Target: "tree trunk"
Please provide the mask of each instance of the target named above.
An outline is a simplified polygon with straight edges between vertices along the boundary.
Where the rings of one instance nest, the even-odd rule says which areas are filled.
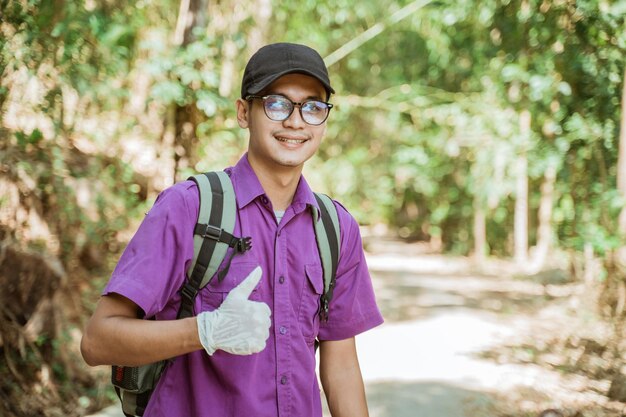
[[[253,15],[255,22],[255,27],[250,32],[248,38],[248,43],[249,51],[251,54],[255,52],[264,45],[267,38],[267,34],[269,26],[269,21],[272,14],[272,4],[271,0],[256,0],[256,7],[257,13]]]
[[[236,0],[231,4],[223,3],[218,12],[219,16],[215,16],[215,22],[221,32],[225,33],[225,37],[222,49],[219,94],[224,97],[229,97],[232,91],[238,84],[236,63],[238,56],[241,52],[238,48],[235,40],[242,31],[240,28],[242,23],[248,19],[252,18],[256,24],[249,30],[247,38],[247,48],[248,56],[252,54],[265,44],[268,36],[269,22],[272,15],[272,5],[270,0],[255,0],[252,6],[247,8],[241,7],[236,7]]]
[[[523,264],[527,262],[528,242],[528,167],[528,163],[526,151],[526,144],[528,140],[530,132],[531,117],[529,111],[525,110],[520,114],[520,130],[523,140],[523,147],[516,161],[516,173],[517,177],[516,182],[516,197],[514,219],[514,257],[517,264]]]
[[[617,187],[622,197],[626,200],[626,71],[625,69],[623,80],[623,87],[621,105],[622,105],[621,112],[621,119],[619,143],[619,152],[617,166]],[[618,229],[622,235],[626,235],[626,204],[620,211]]]
[[[477,264],[480,265],[484,264],[486,253],[486,217],[484,209],[480,203],[475,201],[474,210],[474,258]]]
[[[208,0],[181,0],[174,41],[176,45],[185,46],[197,40],[197,36],[194,32],[194,28],[206,28],[208,21]]]
[[[613,271],[606,281],[604,298],[612,298],[616,299],[613,313],[615,317],[623,318],[626,311],[626,246],[622,246],[616,250],[612,260],[610,258],[605,261],[605,265],[609,271]],[[619,151],[617,165],[617,188],[622,198],[626,200],[626,70],[624,70],[623,87],[621,105],[621,118],[619,142]],[[626,205],[624,205],[620,213],[618,221],[618,230],[622,237],[626,236]],[[617,268],[611,268],[611,263],[620,266]]]
[[[174,165],[174,170],[173,177],[176,182],[177,176],[181,169],[189,168],[193,168],[195,162],[193,156],[195,154],[194,147],[197,142],[196,130],[203,117],[195,102],[183,106],[175,105],[174,118],[174,128],[175,128],[173,149]],[[176,45],[182,49],[197,40],[196,28],[206,28],[208,21],[208,0],[181,0],[174,41]]]
[[[223,59],[220,78],[219,93],[222,97],[228,97],[232,90],[235,82],[234,77],[236,73],[235,68],[235,61],[238,51],[237,46],[233,39],[226,39],[222,48],[222,59]]]
[[[538,213],[538,221],[537,242],[532,261],[531,269],[537,272],[542,269],[544,265],[551,247],[552,239],[552,214],[554,198],[554,186],[556,178],[556,167],[554,163],[551,163],[546,170],[543,183],[541,187],[541,198]]]

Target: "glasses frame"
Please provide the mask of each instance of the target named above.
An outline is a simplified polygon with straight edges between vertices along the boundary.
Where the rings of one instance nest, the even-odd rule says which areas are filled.
[[[295,102],[283,95],[277,94],[270,94],[265,96],[253,95],[249,95],[245,97],[245,101],[250,101],[254,99],[261,99],[263,102],[263,107],[265,115],[271,120],[281,122],[287,120],[292,114],[297,105],[298,109],[299,107],[300,116],[304,122],[310,125],[314,126],[318,126],[323,124],[328,118],[330,111],[333,107],[333,104],[320,100],[312,99],[301,102]],[[286,100],[292,104],[292,108],[288,115],[283,119],[275,119],[269,116],[268,111],[265,104],[267,99],[273,97],[278,97],[282,98]],[[302,105],[310,102],[317,102],[325,104],[327,106],[327,110],[326,115],[323,120],[319,123],[311,123],[306,120],[302,112]]]

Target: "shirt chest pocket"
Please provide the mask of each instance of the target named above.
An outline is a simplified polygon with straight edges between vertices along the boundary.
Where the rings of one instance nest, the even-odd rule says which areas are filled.
[[[305,265],[304,271],[305,277],[303,285],[299,315],[299,321],[302,333],[307,342],[312,343],[318,335],[320,322],[319,321],[320,298],[323,292],[323,273],[320,265],[313,264]]]
[[[206,287],[200,291],[202,307],[202,311],[211,311],[217,309],[232,290],[244,281],[251,272],[257,267],[257,263],[251,262],[245,262],[237,263],[233,262],[221,283],[216,275]],[[250,296],[249,300],[261,301],[261,286],[264,279],[263,275],[261,280]]]

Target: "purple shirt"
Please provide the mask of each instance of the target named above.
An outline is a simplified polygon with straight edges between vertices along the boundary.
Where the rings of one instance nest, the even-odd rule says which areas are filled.
[[[315,340],[339,340],[352,337],[382,323],[383,319],[377,307],[356,221],[342,206],[337,204],[341,234],[341,242],[336,284],[327,323],[320,323],[318,310],[323,287],[322,269],[309,206],[319,207],[306,181],[301,178],[291,205],[278,225],[271,204],[244,154],[236,166],[226,169],[232,180],[237,198],[238,212],[234,235],[252,237],[252,249],[233,258],[228,274],[222,282],[214,279],[200,291],[195,303],[195,312],[217,309],[231,289],[236,286],[259,264],[263,270],[263,277],[249,299],[266,302],[272,311],[272,325],[266,347],[261,353],[247,356],[232,355],[220,350],[210,357],[203,349],[178,358],[165,369],[144,416],[191,417],[275,417],[318,417],[322,415],[320,392],[316,375]],[[193,231],[198,215],[199,201],[196,183],[186,180],[163,191],[126,248],[103,294],[118,293],[132,300],[150,317],[156,315],[157,319],[175,319],[181,300],[179,292],[193,257]]]

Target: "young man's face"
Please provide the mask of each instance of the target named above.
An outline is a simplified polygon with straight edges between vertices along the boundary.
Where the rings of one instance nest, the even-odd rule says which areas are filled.
[[[326,121],[318,126],[307,124],[302,118],[297,105],[291,115],[285,121],[274,121],[268,118],[264,112],[262,99],[255,99],[247,102],[240,99],[237,103],[238,119],[239,125],[243,128],[248,128],[250,132],[250,139],[248,151],[248,159],[253,167],[277,171],[293,169],[301,170],[303,165],[318,149],[326,129]],[[293,102],[301,102],[312,99],[324,101],[327,99],[324,87],[316,78],[301,74],[288,74],[281,77],[273,83],[264,91],[263,95],[277,94],[285,96]]]

